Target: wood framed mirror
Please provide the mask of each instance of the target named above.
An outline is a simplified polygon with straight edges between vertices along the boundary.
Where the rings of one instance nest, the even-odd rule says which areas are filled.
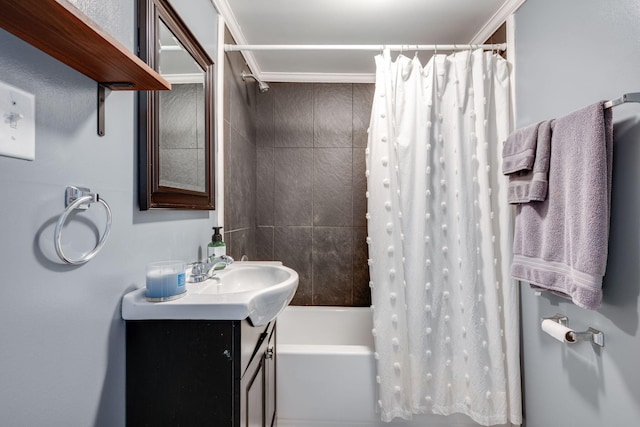
[[[214,63],[184,22],[171,6],[167,0],[138,0],[140,57],[173,85],[171,91],[148,91],[139,93],[139,202],[141,211],[156,208],[211,210],[215,208],[214,162],[215,142],[213,102],[214,98]]]

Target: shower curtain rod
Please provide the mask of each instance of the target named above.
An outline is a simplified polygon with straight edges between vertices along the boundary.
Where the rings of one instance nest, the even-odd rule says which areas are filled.
[[[503,51],[507,49],[507,43],[500,44],[452,44],[442,45],[438,44],[430,45],[411,44],[383,45],[242,45],[224,44],[225,51],[265,51],[269,50],[292,51],[314,51],[327,50],[340,51],[349,50],[353,51],[357,50],[366,51],[380,51],[386,48],[395,51],[436,51],[440,50],[444,51],[478,49],[494,50]]]

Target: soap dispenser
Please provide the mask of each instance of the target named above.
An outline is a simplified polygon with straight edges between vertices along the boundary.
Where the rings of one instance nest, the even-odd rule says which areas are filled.
[[[207,257],[218,257],[226,255],[226,246],[219,231],[224,227],[213,227],[214,233],[212,236],[212,241],[208,244],[207,253]]]

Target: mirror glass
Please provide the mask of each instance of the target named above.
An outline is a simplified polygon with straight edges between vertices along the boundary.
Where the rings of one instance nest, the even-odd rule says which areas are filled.
[[[205,171],[205,152],[204,148],[205,136],[204,109],[205,72],[190,55],[161,19],[159,27],[160,56],[158,72],[172,85],[172,90],[160,92],[159,105],[160,186],[203,192],[206,190],[204,181]]]
[[[141,57],[173,86],[170,91],[152,91],[140,94],[140,206],[142,210],[154,208],[199,209],[214,209],[213,156],[214,151],[213,130],[213,63],[184,23],[166,0],[140,0],[141,5],[140,22],[141,33],[140,48]]]

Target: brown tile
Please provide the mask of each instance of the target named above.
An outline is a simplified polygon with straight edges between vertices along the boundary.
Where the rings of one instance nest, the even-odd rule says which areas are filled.
[[[230,152],[231,132],[231,128],[230,124],[226,121],[224,121],[223,128],[223,133],[224,157],[224,164],[230,164]],[[229,209],[225,209],[224,217],[224,221],[225,227],[229,225],[232,221],[231,216],[228,210]],[[230,202],[231,194],[229,191],[224,191],[224,206],[229,206]],[[225,182],[228,178],[228,171],[226,169],[220,172],[224,174]]]
[[[371,295],[369,285],[370,277],[369,279],[368,256],[368,246],[366,242],[367,232],[366,227],[354,227],[353,232],[353,306],[371,306]]]
[[[274,204],[274,226],[310,226],[312,222],[312,188],[313,148],[275,148],[274,153],[275,185]]]
[[[274,97],[274,147],[313,147],[313,84],[298,84],[282,83],[272,85],[272,89]]]
[[[225,92],[235,91],[225,110],[225,127],[226,225],[232,228],[224,232],[230,254],[239,258],[245,252],[251,259],[280,260],[297,271],[301,277],[299,287],[292,303],[296,305],[371,305],[366,240],[366,186],[364,150],[374,88],[373,84],[303,84],[277,83],[268,94],[243,93],[248,87],[235,76],[238,67],[244,66],[235,56],[226,61],[229,83],[225,85]],[[250,137],[254,128],[255,138]]]
[[[225,151],[225,197],[226,202],[225,211],[225,225],[230,231],[243,228],[253,228],[255,224],[256,190],[256,148],[250,142],[233,128],[231,128],[229,142]]]
[[[351,226],[353,214],[352,205],[352,148],[315,148],[313,158],[313,213],[314,225],[327,226]]]
[[[351,227],[314,227],[313,234],[313,305],[327,305],[348,306],[352,305],[352,287],[353,283],[352,248],[353,240]]]
[[[243,255],[247,255],[249,259],[256,259],[255,250],[255,231],[252,229],[241,229],[232,231],[229,234],[228,240],[225,241],[227,254],[231,256],[236,261],[240,261]]]
[[[353,148],[353,227],[366,227],[367,223],[366,219],[367,207],[367,201],[366,194],[367,188],[365,148]]]
[[[274,259],[280,261],[285,265],[295,270],[299,276],[299,283],[297,291],[292,302],[293,305],[312,305],[312,280],[311,276],[312,268],[312,227],[274,227]]]
[[[229,122],[231,114],[230,109],[231,102],[230,101],[230,96],[231,88],[233,83],[230,77],[224,77],[223,98],[223,118],[225,122]],[[231,67],[230,58],[227,52],[225,56],[224,64],[223,64],[225,76],[231,76]]]
[[[375,84],[353,84],[353,147],[367,147],[368,134],[367,131],[369,127],[373,100],[375,88]]]
[[[225,80],[229,82],[229,100],[228,107],[230,111],[228,119],[232,127],[250,141],[255,144],[256,127],[256,82],[252,80],[243,81],[241,75],[242,71],[250,71],[244,60],[244,58],[240,52],[228,52],[225,54],[228,59],[229,68],[224,68],[227,72]]]
[[[270,147],[257,148],[256,169],[256,220],[258,226],[265,226],[274,225],[274,206],[275,184],[274,149]]]
[[[260,226],[256,228],[256,260],[264,261],[268,261],[275,260],[274,255],[274,226]]]
[[[314,147],[352,147],[352,84],[314,84],[314,109],[313,114],[314,136]]]
[[[274,125],[274,97],[273,92],[271,89],[269,92],[262,94],[258,94],[256,100],[256,106],[257,110],[256,115],[256,144],[258,148],[273,147],[275,134]]]

